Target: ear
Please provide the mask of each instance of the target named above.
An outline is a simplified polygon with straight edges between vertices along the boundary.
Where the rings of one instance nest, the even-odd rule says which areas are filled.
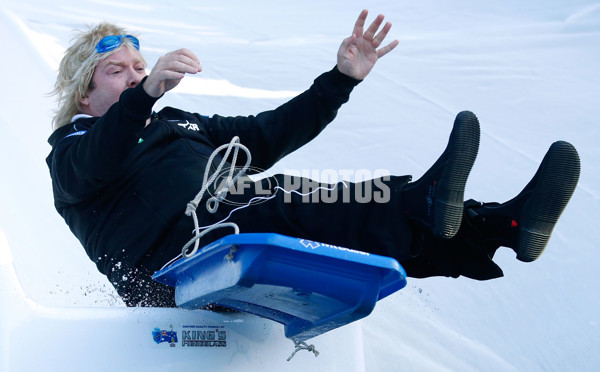
[[[83,114],[87,114],[91,115],[90,108],[90,99],[88,94],[86,92],[86,95],[79,99],[79,113]]]
[[[80,104],[82,107],[89,106],[90,98],[89,100],[89,95],[86,94],[79,100]]]

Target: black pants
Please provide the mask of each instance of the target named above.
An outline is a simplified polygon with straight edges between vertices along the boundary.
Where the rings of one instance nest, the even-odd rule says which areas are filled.
[[[409,276],[417,277],[438,276],[459,276],[460,272],[454,266],[455,259],[450,255],[458,249],[450,249],[446,252],[445,247],[463,247],[463,239],[459,237],[446,241],[434,238],[427,229],[409,221],[402,198],[402,189],[410,180],[410,176],[392,176],[355,183],[341,182],[334,184],[318,183],[307,178],[277,175],[259,181],[238,183],[219,204],[217,212],[213,214],[206,211],[204,201],[199,206],[197,210],[200,226],[209,226],[220,221],[235,222],[243,233],[271,232],[316,241],[395,258],[404,266]],[[171,259],[181,253],[182,246],[192,238],[193,222],[191,217],[184,216],[174,230],[169,246],[151,252],[135,267],[138,274],[128,285],[123,294],[128,305],[165,306],[174,306],[173,288],[151,281],[151,275]],[[223,228],[209,233],[200,240],[202,246],[231,233],[231,229]]]
[[[334,185],[319,183],[306,178],[279,175],[256,182],[252,186],[260,186],[262,190],[269,190],[268,200],[257,200],[249,206],[235,211],[229,220],[238,224],[241,232],[272,232],[330,244],[367,252],[396,258],[400,261],[410,257],[409,248],[411,240],[411,231],[406,217],[402,212],[402,189],[411,177],[384,177],[356,183],[340,182]],[[229,196],[230,201],[238,206],[247,203],[252,192]],[[234,205],[227,205],[223,210],[228,212]]]

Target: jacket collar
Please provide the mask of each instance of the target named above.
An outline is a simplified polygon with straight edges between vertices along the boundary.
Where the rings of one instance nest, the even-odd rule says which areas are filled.
[[[65,125],[55,130],[48,139],[48,143],[53,147],[61,140],[70,134],[80,131],[84,131],[89,129],[96,121],[99,118],[83,114],[78,114],[73,117],[71,123]]]

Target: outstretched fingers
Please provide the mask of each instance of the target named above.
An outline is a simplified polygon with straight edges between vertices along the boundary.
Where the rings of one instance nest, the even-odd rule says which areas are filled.
[[[355,35],[358,37],[362,36],[364,32],[364,27],[366,19],[368,15],[368,10],[364,9],[360,14],[356,22],[355,23],[353,31],[353,35]]]
[[[399,41],[397,40],[395,40],[393,41],[384,47],[377,50],[378,59],[384,56],[395,48],[399,43]]]
[[[383,41],[387,36],[392,26],[391,22],[387,22],[384,26],[382,30],[374,37],[371,43],[375,48],[378,48],[383,42]]]
[[[381,30],[379,30],[385,18],[382,14],[378,15],[370,25],[366,31],[364,31],[364,27],[368,14],[368,10],[364,9],[360,14],[355,24],[352,37],[346,40],[346,44],[352,44],[356,39],[361,38],[371,43],[372,46],[376,49],[380,47],[387,36],[392,26],[392,22],[386,22]],[[392,50],[398,45],[398,41],[396,39],[376,52],[379,58],[390,52]]]
[[[376,32],[377,32],[382,23],[384,19],[384,16],[380,14],[376,18],[371,24],[365,33],[364,32],[363,38],[368,41],[374,41]],[[391,23],[390,26],[391,28]]]
[[[383,42],[387,36],[392,26],[391,22],[387,22],[384,26],[382,30],[375,36],[372,42],[373,47],[378,48]],[[399,44],[399,40],[394,40],[382,48],[377,50],[378,58],[381,58],[392,50]]]
[[[344,39],[338,51],[338,67],[339,71],[349,76],[359,80],[364,79],[369,73],[379,58],[383,57],[398,45],[398,41],[394,40],[384,47],[380,48],[388,34],[392,25],[389,21],[383,25],[385,16],[379,14],[365,31],[365,22],[368,15],[368,10],[363,10],[356,21],[354,27],[352,36]]]

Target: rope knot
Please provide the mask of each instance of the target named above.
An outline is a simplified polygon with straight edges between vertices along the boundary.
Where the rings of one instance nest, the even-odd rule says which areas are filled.
[[[192,201],[188,202],[185,213],[187,216],[191,216],[196,210],[198,206],[198,205],[193,199]]]
[[[311,345],[306,344],[304,341],[293,341],[295,346],[295,349],[291,355],[286,361],[290,361],[295,355],[298,351],[302,350],[306,350],[309,352],[313,352],[316,358],[320,353],[317,351],[315,346],[311,344]]]

